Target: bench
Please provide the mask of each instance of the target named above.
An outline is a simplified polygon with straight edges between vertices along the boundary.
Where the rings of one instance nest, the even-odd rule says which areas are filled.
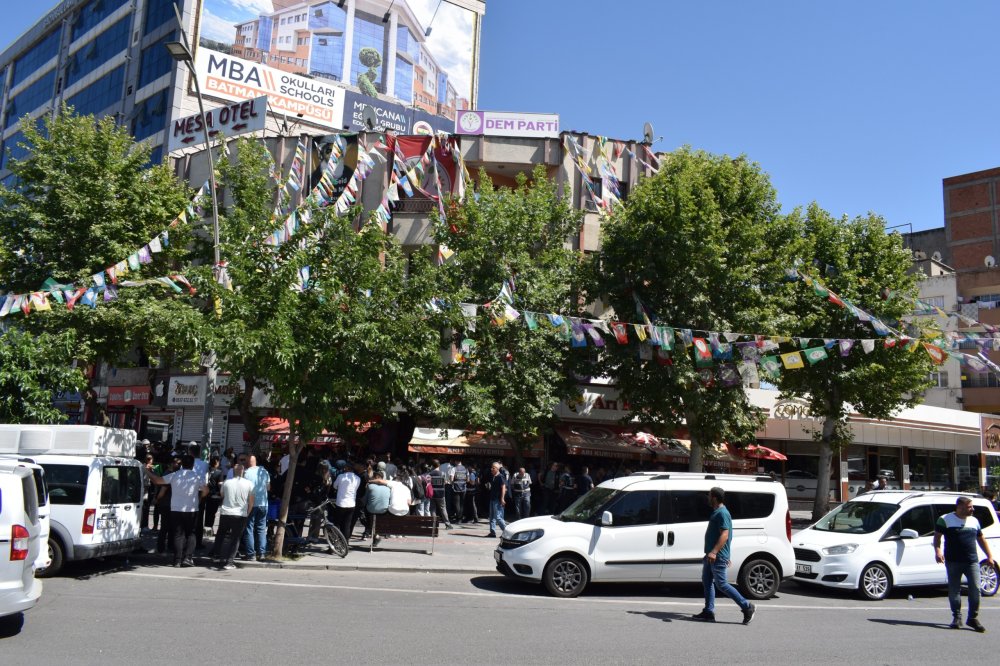
[[[373,515],[371,528],[372,540],[370,548],[371,553],[374,549],[376,541],[385,535],[424,537],[431,537],[431,549],[427,553],[433,556],[434,541],[439,534],[437,515],[429,516],[410,515],[402,516],[386,513]]]

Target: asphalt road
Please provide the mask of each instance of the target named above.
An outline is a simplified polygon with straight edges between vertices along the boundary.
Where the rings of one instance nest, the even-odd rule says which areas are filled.
[[[805,591],[787,582],[778,597],[760,604],[752,625],[742,627],[739,609],[727,599],[718,603],[716,624],[703,624],[688,619],[702,607],[700,586],[598,585],[576,600],[559,600],[546,596],[540,587],[496,576],[247,569],[221,573],[199,568],[144,567],[121,571],[103,562],[70,570],[73,576],[47,580],[41,603],[27,614],[19,632],[0,636],[0,653],[4,664],[226,663],[427,664],[673,664],[907,664],[922,663],[981,664],[995,660],[1000,643],[1000,602],[986,598],[980,618],[991,632],[984,635],[945,628],[950,617],[943,589],[910,590],[881,603],[863,602],[845,594]]]

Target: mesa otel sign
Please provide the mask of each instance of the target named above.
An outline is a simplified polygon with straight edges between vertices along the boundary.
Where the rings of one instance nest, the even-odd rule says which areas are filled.
[[[243,101],[266,95],[272,110],[292,117],[301,116],[304,120],[331,128],[340,129],[343,119],[345,91],[341,88],[321,80],[300,76],[202,47],[198,49],[196,57],[196,72],[205,95],[233,101]]]

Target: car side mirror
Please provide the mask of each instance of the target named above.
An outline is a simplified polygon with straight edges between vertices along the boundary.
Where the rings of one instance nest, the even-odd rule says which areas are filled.
[[[915,530],[911,529],[903,529],[898,536],[902,539],[915,539],[919,537],[919,534]]]
[[[612,515],[610,511],[604,511],[601,516],[600,522],[601,526],[613,526],[613,519]]]

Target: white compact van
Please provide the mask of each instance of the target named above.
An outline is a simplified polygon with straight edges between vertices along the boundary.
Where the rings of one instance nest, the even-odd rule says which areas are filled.
[[[46,546],[50,532],[50,508],[47,489],[44,478],[44,469],[29,457],[9,454],[0,454],[0,463],[6,463],[19,465],[31,470],[37,493],[38,512],[41,526],[40,541],[42,545],[37,558],[34,563],[35,571],[41,571],[48,567],[51,563],[49,551]]]
[[[644,472],[608,481],[589,491],[559,515],[528,518],[508,524],[494,554],[498,571],[509,576],[542,583],[552,595],[571,598],[581,593],[589,582],[701,582],[705,534],[711,511],[707,494],[714,485],[724,489],[733,524],[729,578],[751,599],[767,599],[775,594],[783,578],[793,575],[795,562],[791,541],[791,520],[784,486],[768,477],[724,474]]]
[[[34,564],[42,547],[40,539],[41,526],[38,514],[37,495],[32,470],[15,462],[0,460],[0,623],[36,605],[42,591],[42,582],[36,580],[34,574]]]
[[[141,463],[135,459],[135,432],[128,430],[118,430],[94,426],[12,425],[0,423],[0,456],[14,454],[28,458],[43,468],[48,497],[50,521],[47,552],[48,566],[37,573],[43,577],[57,574],[66,561],[79,560],[130,552],[140,545],[140,515],[144,490],[144,477]]]

